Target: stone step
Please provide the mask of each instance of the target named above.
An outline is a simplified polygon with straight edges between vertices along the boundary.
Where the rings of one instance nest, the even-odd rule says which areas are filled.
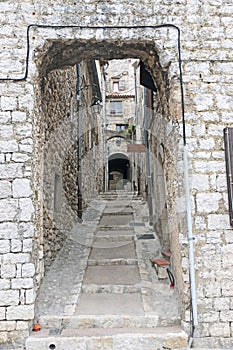
[[[75,315],[106,315],[128,316],[144,316],[144,311],[140,292],[136,292],[136,289],[132,294],[131,289],[129,293],[124,292],[117,292],[116,288],[116,293],[112,292],[106,293],[81,293],[79,302],[75,310]],[[119,286],[120,290],[124,287]]]
[[[127,328],[83,329],[65,329],[60,331],[60,333],[52,330],[43,330],[33,334],[26,340],[26,350],[78,350],[86,350],[91,349],[96,350],[100,349],[113,350],[145,350],[170,349],[183,350],[187,348],[187,334],[178,327],[145,328],[135,328],[131,327]]]
[[[72,314],[54,315],[41,315],[36,320],[40,325],[42,329],[46,329],[83,328],[116,328],[135,327],[139,328],[144,327],[175,327],[180,326],[180,317],[171,312],[169,315],[161,312],[157,313],[151,312],[144,314],[140,304],[138,303],[137,298],[131,299],[130,304],[138,308],[133,314],[132,311],[123,313],[123,308],[117,312],[114,313],[113,306],[111,308],[111,314],[102,313],[101,315],[99,308],[96,311],[93,307],[93,303],[96,299],[95,295],[93,295],[94,299],[90,301],[90,307],[92,314],[82,313],[83,309],[85,312],[87,308],[84,304],[74,310]],[[106,309],[109,309],[108,299]]]
[[[127,199],[129,200],[133,198],[134,200],[141,199],[139,200],[143,199],[139,196],[139,197],[132,193],[129,193],[128,195],[124,193],[106,193],[104,194],[100,194],[100,196],[99,197],[103,199],[109,199],[107,200],[116,199]]]
[[[38,323],[41,325],[42,329],[56,329],[77,328],[81,329],[92,328],[123,328],[134,327],[138,328],[145,327],[157,327],[159,323],[159,319],[158,315],[101,315],[74,315],[70,316],[60,315],[46,315],[38,317]]]
[[[119,225],[117,226],[113,226],[111,227],[111,231],[114,231],[115,231],[116,234],[120,233],[118,234],[122,235],[125,231],[126,232],[133,234],[133,229],[134,228],[125,226],[123,227],[118,227]],[[97,233],[100,232],[104,231],[104,233],[107,229],[104,228],[106,227],[99,227],[98,225],[98,229]],[[110,231],[106,233],[110,234],[111,233]]]
[[[143,204],[144,200],[140,197],[133,196],[113,195],[102,195],[101,194],[100,199],[109,202],[107,203],[111,203],[113,201],[119,201],[123,200],[127,201],[131,203],[134,201],[138,203],[140,200]]]
[[[90,254],[89,259],[99,260],[106,259],[110,259],[108,260],[117,259],[136,259],[135,246],[134,240],[130,239],[132,240],[118,241],[117,240],[111,241],[99,241],[95,240],[93,243],[93,247]]]
[[[104,248],[104,247],[108,248],[115,243],[115,246],[123,246],[133,241],[134,234],[131,229],[125,232],[129,233],[125,236],[123,235],[124,231],[120,231],[114,230],[114,232],[108,231],[107,230],[107,234],[104,230],[102,231],[97,231],[93,238],[92,247],[97,248]],[[106,233],[106,235],[101,235],[101,233]],[[114,233],[111,236],[110,233]]]
[[[96,237],[102,236],[106,236],[106,235],[110,236],[117,235],[116,231],[119,230],[124,230],[125,227],[127,229],[131,227],[128,225],[121,225],[117,224],[119,225],[99,225],[98,229],[99,229],[97,233],[96,232]],[[125,231],[124,235],[131,236],[133,235],[126,231]],[[104,231],[110,232],[108,234],[104,233]]]
[[[110,241],[111,239],[112,241],[117,240],[122,241],[126,239],[131,240],[133,240],[135,236],[135,234],[128,230],[129,231],[123,231],[123,234],[120,234],[120,231],[114,230],[109,231],[108,227],[107,230],[108,231],[102,230],[100,230],[95,234],[95,238],[106,238]],[[93,246],[95,246],[95,242],[94,240]]]
[[[117,190],[119,191],[114,191],[100,192],[100,196],[102,197],[103,196],[116,196],[123,197],[121,196],[126,197],[133,196],[137,197],[142,198],[139,194],[139,196],[133,191]]]
[[[112,285],[108,284],[104,285],[96,284],[83,284],[81,289],[82,293],[92,293],[90,294],[97,293],[112,293],[116,294],[125,293],[140,293],[141,291],[141,286],[140,284],[130,285],[122,284],[116,285],[118,284]]]
[[[117,258],[115,259],[89,259],[88,262],[88,266],[98,266],[115,265],[136,265],[138,264],[138,260],[136,259],[131,259]]]
[[[109,208],[105,209],[105,210],[102,214],[102,216],[111,216],[116,215],[114,216],[125,215],[129,215],[134,213],[135,212],[131,209],[127,209],[127,210],[124,208],[121,209],[117,208],[115,209],[111,207],[112,208]]]

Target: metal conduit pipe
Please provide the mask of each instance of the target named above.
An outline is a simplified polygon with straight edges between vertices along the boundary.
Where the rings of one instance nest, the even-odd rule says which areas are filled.
[[[193,336],[195,328],[198,324],[197,308],[196,293],[195,273],[194,258],[194,238],[192,230],[192,218],[191,209],[190,190],[189,186],[188,165],[188,156],[187,145],[184,145],[184,179],[185,183],[186,205],[187,221],[188,233],[189,255],[189,259],[190,279],[191,295],[192,307],[192,319],[193,327],[192,334],[190,338],[189,346],[191,346]]]
[[[191,209],[190,188],[189,184],[188,163],[188,153],[186,141],[185,115],[184,91],[183,87],[182,68],[182,63],[180,43],[180,30],[181,29],[177,28],[178,34],[178,56],[180,79],[181,103],[182,111],[183,133],[183,144],[184,166],[184,176],[185,186],[186,206],[187,222],[188,234],[189,256],[190,285],[191,295],[191,302],[192,324],[192,329],[191,333],[189,337],[189,347],[193,346],[192,345],[195,329],[198,324],[197,302],[196,293],[195,265],[194,250],[194,239],[192,227],[192,213]]]
[[[77,141],[78,150],[77,154],[78,158],[78,176],[77,180],[78,192],[78,215],[79,219],[82,219],[82,163],[82,152],[81,148],[82,144],[82,122],[81,117],[82,119],[81,110],[81,77],[80,64],[78,64],[77,67],[77,98],[78,126],[78,143]]]
[[[149,216],[149,224],[152,225],[153,223],[153,216],[152,197],[152,188],[151,183],[150,164],[149,144],[148,130],[147,127],[148,122],[147,121],[147,116],[146,97],[146,88],[144,88],[144,133],[145,137],[146,155],[146,172],[147,178],[148,192],[148,196]]]

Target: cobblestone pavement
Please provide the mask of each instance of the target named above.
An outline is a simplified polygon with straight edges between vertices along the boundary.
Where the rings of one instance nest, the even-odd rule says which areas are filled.
[[[93,201],[83,214],[83,223],[75,226],[66,240],[62,249],[44,278],[38,295],[36,307],[36,321],[50,317],[62,317],[75,315],[79,309],[78,307],[83,290],[98,288],[92,284],[85,287],[84,276],[88,266],[96,266],[100,269],[107,264],[114,264],[138,266],[138,270],[140,278],[136,291],[140,293],[142,310],[145,316],[157,315],[162,325],[169,325],[179,322],[179,318],[175,291],[170,289],[168,280],[158,280],[155,269],[151,266],[150,258],[160,257],[161,249],[159,241],[148,223],[148,211],[147,204],[143,201],[130,195],[126,198],[124,194],[115,194],[107,201],[108,195],[103,195]],[[135,256],[119,259],[107,255],[108,259],[100,259],[101,249],[107,248],[106,242],[111,242],[111,248],[127,244],[130,240],[135,242]],[[117,292],[120,293],[119,286],[112,287],[111,292],[118,288]],[[94,251],[97,257],[96,261],[92,255]],[[123,255],[127,249],[123,248]],[[125,219],[130,218],[127,224]],[[147,233],[146,238],[154,239],[143,239]]]

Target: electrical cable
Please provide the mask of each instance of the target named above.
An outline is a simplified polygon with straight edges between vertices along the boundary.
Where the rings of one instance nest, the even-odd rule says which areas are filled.
[[[28,77],[29,67],[30,43],[30,32],[31,28],[55,29],[97,29],[95,30],[102,29],[110,29],[114,30],[125,29],[153,29],[168,28],[172,28],[176,30],[178,35],[177,42],[178,57],[179,65],[180,80],[181,98],[182,111],[183,131],[183,142],[185,146],[186,144],[185,118],[184,113],[184,94],[183,90],[182,67],[181,53],[180,32],[180,28],[173,24],[149,25],[127,26],[89,26],[67,25],[48,25],[34,24],[30,24],[27,28],[27,46],[25,62],[26,67],[25,68],[25,75],[21,78],[0,78],[0,82],[3,81],[12,81],[17,82],[22,81],[26,81],[27,77]]]
[[[175,286],[175,279],[173,274],[170,269],[171,268],[167,268],[167,272],[170,282],[170,287],[172,290]]]

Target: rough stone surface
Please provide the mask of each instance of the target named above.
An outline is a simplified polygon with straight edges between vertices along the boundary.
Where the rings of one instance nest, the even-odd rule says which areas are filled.
[[[178,26],[181,31],[181,49],[185,104],[185,115],[187,122],[187,139],[191,192],[197,288],[197,301],[199,313],[199,325],[197,331],[200,345],[208,348],[212,346],[230,348],[232,341],[232,304],[220,318],[216,299],[232,297],[232,229],[229,224],[223,141],[223,128],[232,126],[233,65],[232,60],[232,4],[229,0],[202,1],[171,1],[164,0],[120,1],[112,0],[107,2],[94,0],[73,2],[53,1],[1,1],[0,12],[1,16],[0,43],[3,49],[0,53],[0,221],[0,254],[1,270],[0,291],[12,291],[11,279],[16,280],[20,291],[24,293],[24,283],[19,279],[32,279],[36,294],[44,274],[44,263],[50,264],[63,244],[65,235],[54,224],[54,216],[44,212],[48,209],[44,180],[49,182],[53,188],[54,176],[44,165],[44,152],[48,135],[51,143],[49,123],[54,126],[59,119],[59,110],[63,110],[65,119],[70,108],[71,94],[70,85],[75,97],[74,65],[89,58],[114,59],[128,57],[141,58],[154,77],[157,89],[155,106],[156,115],[149,130],[149,136],[151,169],[153,214],[151,219],[164,247],[172,250],[173,256],[172,261],[181,303],[183,324],[186,330],[190,328],[186,312],[190,308],[189,283],[189,273],[187,264],[188,250],[183,173],[182,122],[179,69],[177,47],[177,31],[175,27],[141,28],[146,25],[153,26],[168,23]],[[84,206],[101,189],[102,175],[96,170],[102,168],[97,160],[100,151],[97,146],[84,157]],[[1,342],[15,338],[18,331],[10,332],[6,329],[0,333]],[[21,264],[34,264],[36,274],[31,278]],[[75,198],[73,171],[70,183],[66,177],[65,182]],[[67,152],[66,165],[75,161],[74,151]],[[37,23],[29,31],[29,51],[27,56],[27,27],[32,23]],[[32,319],[32,309],[23,312],[24,321]],[[87,129],[93,130],[93,139],[101,133],[86,123]],[[89,148],[91,137],[85,136],[85,148]],[[87,175],[91,173],[89,162],[95,170],[91,180]],[[219,327],[219,337],[214,334],[216,320]],[[146,171],[141,176],[146,191]],[[18,314],[9,309],[13,321]],[[49,112],[45,107],[52,104],[55,108]],[[65,165],[64,174],[69,174],[69,167]],[[13,300],[11,305],[2,306],[7,308],[15,308]],[[49,86],[50,94],[43,94]],[[61,217],[59,224],[67,224]],[[23,242],[28,238],[32,238],[33,242]],[[110,28],[121,25],[126,28]],[[64,135],[71,130],[67,126]]]

